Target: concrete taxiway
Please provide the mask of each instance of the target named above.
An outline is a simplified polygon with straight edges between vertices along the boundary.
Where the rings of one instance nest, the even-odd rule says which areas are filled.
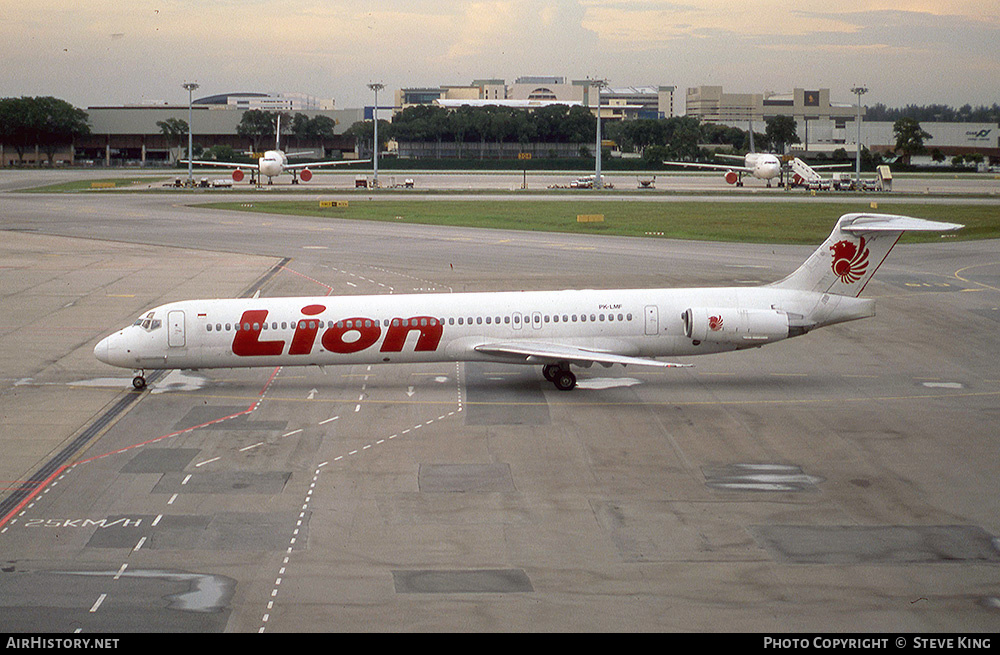
[[[510,192],[525,189],[533,194],[550,191],[580,197],[594,193],[589,189],[568,189],[573,181],[588,174],[577,171],[517,171],[381,170],[379,175],[380,195],[395,191],[406,197],[418,197],[425,192],[456,193]],[[601,177],[608,188],[604,195],[628,195],[635,198],[646,198],[678,193],[709,194],[741,200],[761,196],[772,199],[784,197],[807,199],[813,196],[812,192],[801,188],[786,190],[775,183],[769,189],[765,182],[749,178],[741,188],[725,183],[722,174],[710,172],[631,172],[605,171]],[[186,183],[187,170],[169,169],[50,169],[36,170],[0,169],[0,192],[81,181],[96,182],[119,178],[133,180],[125,189],[139,191],[157,190],[189,195],[192,190],[168,189],[176,179]],[[308,183],[292,184],[290,175],[275,177],[272,185],[251,185],[247,182],[234,183],[226,171],[201,169],[194,171],[192,181],[209,185],[219,182],[232,186],[198,189],[199,193],[221,196],[248,193],[348,193],[356,198],[372,191],[355,187],[356,180],[361,177],[371,184],[373,172],[369,166],[350,170],[318,171]],[[895,173],[891,192],[872,192],[872,198],[890,199],[894,197],[916,195],[928,199],[941,195],[952,201],[964,197],[980,197],[1000,202],[1000,173]],[[815,194],[820,199],[857,198],[856,194],[834,191],[822,191]],[[640,188],[640,181],[650,182],[653,188]],[[861,178],[871,181],[874,174],[864,173]]]
[[[578,390],[558,393],[533,367],[451,364],[172,372],[155,378],[144,394],[130,390],[131,373],[100,364],[91,356],[94,343],[151,307],[174,299],[211,296],[388,293],[753,284],[776,280],[799,264],[813,248],[505,232],[213,212],[183,207],[167,196],[4,196],[0,227],[2,404],[0,628],[7,632],[226,631],[927,631],[996,632],[1000,627],[1000,505],[996,497],[1000,351],[1000,258],[996,242],[954,242],[896,247],[864,294],[878,301],[878,316],[752,351],[691,359],[696,368],[653,372],[619,368],[582,370]]]

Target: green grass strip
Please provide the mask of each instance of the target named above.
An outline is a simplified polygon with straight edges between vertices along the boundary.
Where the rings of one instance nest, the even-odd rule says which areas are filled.
[[[984,205],[965,205],[882,203],[874,210],[866,199],[857,203],[789,202],[640,202],[594,200],[568,201],[425,200],[413,201],[365,200],[350,199],[347,207],[320,207],[319,201],[272,201],[245,203],[210,203],[197,206],[219,209],[324,218],[500,229],[759,243],[813,244],[824,240],[841,214],[856,212],[888,213],[963,224],[965,228],[944,238],[964,240],[1000,238],[1000,207]],[[905,236],[908,242],[941,241],[942,235],[916,233]],[[603,222],[577,222],[578,215],[603,214]]]

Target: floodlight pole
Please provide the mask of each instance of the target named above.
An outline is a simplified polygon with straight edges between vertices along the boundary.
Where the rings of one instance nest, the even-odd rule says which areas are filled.
[[[607,80],[593,80],[591,84],[597,88],[597,99],[596,104],[597,110],[595,168],[595,173],[594,188],[599,189],[603,187],[601,172],[602,144],[601,115],[601,89],[607,85]]]
[[[379,152],[378,131],[378,104],[377,99],[379,90],[384,89],[384,83],[371,83],[367,86],[374,91],[374,97],[373,120],[374,125],[373,136],[373,148],[374,152],[373,159],[373,187],[378,188],[378,156]]]
[[[857,125],[856,163],[856,187],[860,190],[861,183],[860,179],[861,165],[861,123],[862,119],[861,112],[861,96],[869,91],[866,87],[862,86],[851,88],[851,92],[858,96]]]
[[[191,82],[186,82],[181,86],[189,92],[189,109],[188,132],[188,148],[187,152],[188,166],[188,186],[193,186],[192,171],[193,164],[192,161],[192,121],[193,117],[192,106],[192,95],[193,91],[199,88],[199,84]]]

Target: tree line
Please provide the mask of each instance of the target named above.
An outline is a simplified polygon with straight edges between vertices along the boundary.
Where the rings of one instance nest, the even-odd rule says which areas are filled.
[[[554,104],[530,110],[493,105],[479,107],[465,106],[452,110],[433,105],[420,105],[408,107],[394,116],[391,123],[380,119],[378,131],[380,148],[391,139],[401,142],[455,143],[457,156],[462,158],[462,144],[479,143],[478,153],[481,157],[486,143],[522,143],[527,151],[532,144],[559,143],[581,144],[581,154],[591,156],[596,139],[596,117],[588,107]],[[708,156],[702,145],[709,144],[744,152],[751,149],[749,130],[706,123],[690,117],[674,117],[660,119],[639,119],[623,121],[606,121],[602,123],[603,139],[615,142],[622,150],[639,154],[651,163],[669,159],[693,159]],[[758,149],[781,148],[799,141],[795,133],[795,121],[788,116],[768,119],[765,133],[754,133],[754,146]],[[372,121],[359,121],[344,133],[355,137],[364,151],[371,152],[374,128]]]
[[[995,103],[988,107],[984,105],[974,107],[968,103],[957,109],[944,104],[917,105],[911,104],[901,108],[890,108],[880,102],[866,109],[865,120],[892,122],[905,118],[925,122],[959,122],[1000,123],[1000,104]]]
[[[24,156],[30,149],[45,153],[51,166],[58,148],[70,144],[78,137],[90,134],[87,113],[62,100],[52,97],[10,97],[0,99],[0,144],[14,148],[18,155],[19,164],[24,164]]]
[[[595,141],[596,119],[587,107],[554,104],[530,110],[494,105],[480,107],[463,106],[452,110],[434,105],[418,105],[407,107],[393,117],[392,122],[379,121],[378,135],[380,146],[393,139],[399,142],[418,142],[457,143],[458,157],[462,156],[461,144],[480,143],[479,153],[484,152],[486,143],[520,143],[526,146],[536,143],[591,143]],[[363,149],[370,152],[372,148],[374,127],[372,121],[359,121],[344,133],[356,138]]]
[[[249,110],[244,112],[240,124],[236,127],[237,134],[249,138],[252,142],[254,151],[259,151],[262,143],[270,147],[269,140],[273,141],[276,133],[277,120],[280,114],[282,121],[282,136],[288,135],[296,142],[335,139],[336,121],[328,116],[317,115],[311,118],[301,113],[278,112],[259,110]]]
[[[637,153],[650,164],[665,160],[691,160],[709,158],[714,151],[730,149],[735,152],[764,151],[783,152],[787,146],[801,142],[796,132],[796,120],[787,116],[778,116],[765,119],[765,133],[753,132],[735,127],[699,121],[695,118],[686,116],[658,119],[640,119],[610,123],[606,131],[607,138],[616,142],[622,150]]]

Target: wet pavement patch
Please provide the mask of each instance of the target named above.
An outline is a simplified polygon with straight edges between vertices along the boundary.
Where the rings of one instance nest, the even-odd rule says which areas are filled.
[[[485,465],[467,464],[420,464],[418,474],[418,483],[421,493],[460,492],[484,493],[491,492],[516,492],[508,464],[489,464]]]
[[[466,363],[464,376],[466,391],[465,425],[548,425],[551,421],[546,398],[542,388],[543,381],[534,366],[479,363]]]
[[[272,421],[250,420],[250,414],[246,413],[247,406],[223,406],[199,405],[191,408],[185,417],[178,421],[174,426],[175,431],[196,428],[202,430],[245,430],[278,431],[285,430],[288,421]]]
[[[222,471],[218,472],[193,474],[169,473],[163,476],[153,488],[151,493],[173,494],[181,492],[195,494],[266,494],[275,495],[281,493],[292,472],[274,471],[266,472]]]
[[[521,593],[534,591],[527,574],[521,569],[499,569],[495,570],[392,570],[396,593]]]
[[[91,521],[86,527],[94,531],[87,543],[87,548],[135,548],[142,540],[141,550],[191,550],[276,552],[288,548],[288,534],[295,521],[286,513],[220,512],[212,515],[179,515],[156,517],[149,515],[125,517],[111,517],[98,521]],[[308,532],[308,516],[299,528],[303,544]]]
[[[754,537],[776,560],[797,563],[832,564],[897,564],[920,563],[999,563],[1000,559],[996,538],[978,526],[807,526],[778,525],[774,526],[753,526],[749,529]]]
[[[122,469],[122,473],[162,473],[183,471],[191,461],[200,453],[200,449],[168,448],[146,448],[126,463]]]

